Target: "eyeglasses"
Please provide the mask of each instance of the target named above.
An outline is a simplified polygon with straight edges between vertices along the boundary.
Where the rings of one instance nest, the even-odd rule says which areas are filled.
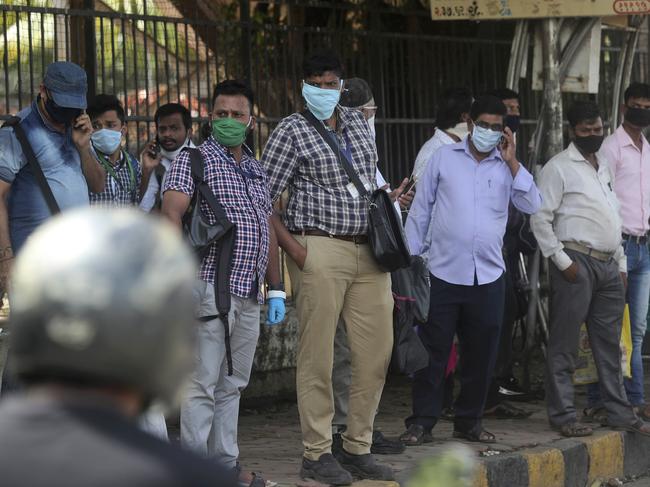
[[[488,124],[487,122],[483,121],[473,121],[474,125],[484,129],[488,129],[493,131],[496,132],[503,132],[504,128],[503,124]]]

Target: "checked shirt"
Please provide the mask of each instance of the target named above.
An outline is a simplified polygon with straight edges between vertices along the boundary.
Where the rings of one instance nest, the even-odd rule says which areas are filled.
[[[284,218],[288,230],[293,231],[318,229],[333,235],[367,235],[367,203],[362,197],[353,197],[346,187],[350,182],[335,153],[311,124],[300,113],[295,113],[281,121],[271,135],[262,155],[261,162],[269,175],[269,185],[273,201],[277,200],[283,191],[288,187],[290,191],[289,199]],[[377,155],[375,144],[366,121],[361,112],[338,106],[338,117],[337,140],[341,147],[349,149],[355,170],[375,187]]]
[[[269,248],[269,231],[268,220],[272,209],[268,189],[266,173],[257,161],[245,151],[239,166],[227,149],[216,142],[214,138],[210,137],[198,147],[203,157],[205,168],[204,179],[223,208],[229,220],[236,225],[236,235],[230,284],[231,294],[247,299],[256,289],[258,302],[263,303],[262,287],[267,269]],[[163,192],[170,190],[181,192],[191,197],[194,193],[195,184],[191,175],[191,165],[188,151],[183,151],[173,162],[163,187]],[[216,269],[216,248],[214,245],[204,258],[199,271],[199,279],[214,284]],[[201,207],[211,224],[216,221],[216,217],[206,202],[202,198]]]
[[[106,170],[105,190],[100,193],[89,193],[90,205],[107,208],[137,206],[139,198],[139,188],[142,178],[142,173],[140,165],[136,159],[129,154],[122,152],[118,164],[112,167],[115,178]],[[130,158],[133,176],[125,159],[126,157]]]

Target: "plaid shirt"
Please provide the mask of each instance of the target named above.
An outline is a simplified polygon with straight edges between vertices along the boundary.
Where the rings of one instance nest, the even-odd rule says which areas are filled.
[[[230,288],[233,295],[246,298],[256,289],[258,302],[263,303],[262,285],[267,269],[269,249],[269,231],[268,220],[272,210],[266,174],[258,161],[253,158],[251,154],[245,152],[239,166],[227,150],[211,137],[198,147],[204,159],[206,182],[223,208],[229,220],[236,225],[236,239],[234,249]],[[176,191],[192,196],[196,185],[192,178],[189,154],[184,150],[174,161],[169,171],[163,187],[163,192],[170,190]],[[199,271],[199,279],[213,284],[216,273],[216,246],[213,246],[204,258]],[[210,222],[216,222],[215,214],[203,198],[200,206]]]
[[[334,235],[362,235],[367,233],[367,204],[363,198],[352,196],[346,187],[350,182],[336,155],[312,125],[300,113],[294,113],[283,120],[273,132],[264,150],[261,161],[268,173],[271,193],[274,202],[288,186],[290,190],[289,202],[284,217],[287,228],[291,231],[318,229]],[[339,106],[337,137],[342,149],[348,144],[356,171],[375,187],[377,155],[375,144],[366,121],[360,112]]]
[[[115,178],[106,170],[105,190],[100,193],[89,192],[90,204],[94,206],[105,207],[105,208],[135,206],[139,203],[140,192],[139,188],[142,178],[142,174],[141,167],[138,162],[134,157],[127,153],[132,165],[135,181],[132,180],[131,172],[125,160],[124,152],[122,152],[118,164],[112,167],[115,174]],[[95,152],[95,158],[99,156]]]

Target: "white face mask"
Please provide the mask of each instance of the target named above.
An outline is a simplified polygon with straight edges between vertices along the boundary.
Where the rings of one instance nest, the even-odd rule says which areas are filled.
[[[367,120],[373,139],[376,139],[375,119],[375,118],[374,114],[372,117],[371,117]]]
[[[467,136],[469,132],[468,129],[467,122],[462,122],[457,124],[453,127],[446,130],[446,132],[450,133],[456,136],[461,140],[462,140]]]
[[[171,161],[173,161],[178,155],[182,150],[184,148],[188,145],[189,141],[189,137],[188,137],[179,148],[173,151],[168,151],[161,147],[160,154],[164,157]]]

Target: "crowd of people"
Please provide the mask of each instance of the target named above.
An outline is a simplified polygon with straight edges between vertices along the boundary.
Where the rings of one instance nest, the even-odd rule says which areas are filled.
[[[104,93],[86,101],[86,72],[71,62],[49,64],[36,100],[0,130],[0,291],[11,291],[12,343],[3,381],[3,404],[0,408],[0,466],[14,485],[43,485],[58,475],[77,475],[78,485],[106,485],[107,469],[97,467],[97,457],[123,462],[118,479],[140,478],[161,485],[206,485],[218,476],[224,485],[265,486],[265,479],[240,467],[237,435],[240,395],[249,382],[264,303],[269,327],[284,321],[286,299],[278,250],[285,251],[298,321],[297,397],[304,450],[300,476],[330,485],[348,485],[355,479],[393,480],[393,471],[374,456],[433,441],[433,428],[442,417],[454,421],[454,438],[492,444],[496,436],[483,428],[483,417],[525,419],[529,413],[505,400],[523,394],[513,374],[512,345],[513,324],[525,312],[516,288],[519,255],[539,251],[550,260],[551,295],[546,391],[549,424],[567,438],[592,434],[588,420],[650,436],[650,410],[644,403],[642,351],[650,293],[650,259],[647,240],[650,227],[650,148],[642,130],[650,125],[650,85],[634,83],[625,92],[622,124],[606,139],[600,110],[594,102],[576,102],[568,111],[570,145],[544,165],[536,180],[515,155],[521,108],[518,93],[503,88],[481,96],[459,88],[448,89],[438,101],[435,132],[418,153],[412,174],[392,190],[378,169],[374,123],[377,107],[368,81],[345,77],[342,63],[333,51],[322,50],[304,58],[301,88],[306,110],[286,116],[270,135],[258,161],[244,141],[255,128],[254,93],[244,81],[225,80],[215,86],[205,140],[195,146],[190,111],[180,103],[162,104],[154,115],[156,133],[136,158],[125,149],[126,114],[116,95]],[[428,319],[416,326],[429,363],[412,376],[412,412],[399,439],[389,439],[373,428],[393,348],[393,299],[390,274],[378,264],[368,243],[368,203],[348,174],[353,173],[367,190],[385,189],[405,222],[405,233],[412,255],[424,259],[429,273]],[[573,382],[581,323],[586,323],[600,381],[589,388],[589,406],[580,419],[575,409]],[[619,343],[625,302],[630,308],[633,345],[631,378],[623,380]],[[171,405],[180,393],[181,454],[169,444],[162,404]],[[40,445],[60,436],[74,458],[52,457]],[[181,236],[185,233],[199,254],[198,270]],[[40,467],[30,473],[21,468],[28,460]],[[185,370],[191,377],[186,387],[180,387]],[[42,225],[58,211],[65,215]],[[461,387],[454,400],[454,381]]]

